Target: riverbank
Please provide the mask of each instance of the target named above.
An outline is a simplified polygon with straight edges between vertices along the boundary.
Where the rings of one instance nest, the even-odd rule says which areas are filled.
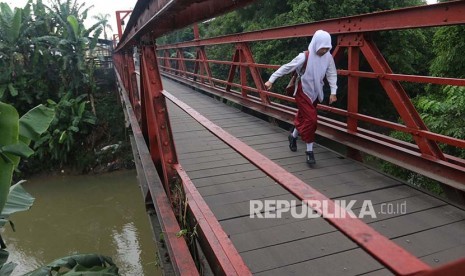
[[[135,168],[133,160],[132,152],[125,122],[124,114],[116,91],[114,79],[114,72],[107,70],[97,74],[99,91],[94,95],[96,116],[97,119],[94,125],[89,129],[87,134],[77,135],[72,144],[72,150],[63,158],[52,158],[53,149],[46,152],[40,150],[40,148],[36,149],[36,153],[28,159],[23,159],[19,167],[20,173],[15,176],[16,180],[29,178],[35,175],[59,175],[64,173],[68,175],[87,174],[97,174],[110,172],[118,170],[131,169]],[[53,148],[53,145],[40,145],[39,147],[46,147]]]

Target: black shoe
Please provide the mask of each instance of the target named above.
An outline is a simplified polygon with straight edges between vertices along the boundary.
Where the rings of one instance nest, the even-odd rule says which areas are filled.
[[[291,133],[288,137],[289,143],[289,147],[291,151],[296,152],[297,150],[297,138],[294,138]]]
[[[313,151],[306,151],[306,163],[310,165],[312,165],[316,163],[314,156],[314,155]]]

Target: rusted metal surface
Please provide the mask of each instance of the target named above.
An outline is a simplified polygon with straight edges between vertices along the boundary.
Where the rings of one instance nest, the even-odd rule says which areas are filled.
[[[251,275],[251,273],[229,238],[208,206],[192,182],[187,174],[178,163],[175,167],[182,181],[188,203],[188,207],[194,216],[197,224],[197,230],[203,250],[210,262],[215,264],[211,266],[215,275]]]
[[[115,12],[117,24],[118,32],[118,39],[120,39],[121,38],[123,34],[123,30],[122,30],[124,23],[124,19],[129,16],[132,12],[132,10],[127,10],[123,11],[117,11]]]
[[[148,186],[151,197],[149,199],[155,208],[160,225],[163,233],[163,237],[169,253],[169,257],[176,275],[199,275],[196,267],[188,248],[184,238],[176,235],[181,230],[174,214],[168,197],[162,185],[152,160],[151,155],[146,145],[145,140],[134,113],[125,89],[121,84],[120,86],[122,90],[121,95],[124,100],[124,103],[131,126],[143,170],[138,172],[139,176],[143,177]],[[120,75],[116,72],[119,83],[122,84]],[[166,256],[159,256],[163,258]],[[157,239],[160,237],[154,237]]]
[[[150,32],[155,38],[174,30],[182,28],[194,23],[211,18],[244,6],[255,0],[240,0],[228,1],[206,0],[156,0],[152,1],[144,0],[139,0],[134,8],[133,13],[124,32],[120,37],[120,42],[116,50],[117,51],[130,45],[132,41],[141,37],[141,36]]]
[[[157,63],[155,50],[153,46],[143,46],[141,49],[141,82],[143,86],[140,93],[143,95],[146,115],[148,134],[147,138],[149,142],[151,155],[153,160],[164,180],[165,191],[169,196],[171,188],[170,185],[175,177],[175,172],[173,165],[177,163],[177,159],[174,142],[172,138],[171,127],[169,121],[165,98],[162,94],[163,89]]]
[[[426,126],[410,100],[407,94],[399,82],[390,80],[381,79],[380,82],[403,121],[407,127],[420,130],[427,130]],[[393,73],[392,71],[381,53],[372,41],[367,40],[360,49],[366,59],[376,73],[387,74]],[[443,160],[444,157],[437,144],[430,140],[414,135],[413,137],[423,154],[430,156],[434,158]]]
[[[190,47],[258,41],[293,38],[298,37],[307,37],[316,31],[322,29],[334,35],[342,34],[405,29],[465,24],[465,1],[452,1],[441,3],[400,9],[367,14],[320,21],[309,24],[302,24],[236,34],[223,36],[200,40],[178,43],[159,47],[159,49],[178,47]]]
[[[316,200],[322,202],[328,202],[328,212],[334,214],[341,214],[346,212],[346,210],[337,205],[331,200],[298,178],[270,160],[254,149],[228,133],[183,102],[164,90],[163,94],[170,100],[187,113],[211,132],[226,143],[297,197],[302,200]],[[397,274],[404,275],[408,275],[428,270],[430,267],[393,242],[377,232],[359,219],[350,217],[342,214],[340,218],[324,218],[377,259],[392,271]],[[318,213],[322,214],[322,211],[317,209]]]

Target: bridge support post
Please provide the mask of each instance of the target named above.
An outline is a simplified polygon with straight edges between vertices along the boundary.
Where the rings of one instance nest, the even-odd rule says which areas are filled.
[[[177,164],[177,157],[171,129],[165,97],[162,93],[163,89],[157,61],[156,57],[155,46],[141,46],[141,87],[142,109],[145,113],[145,117],[147,132],[145,137],[150,149],[151,156],[159,175],[163,177],[163,185],[168,196],[171,196],[171,185],[176,177],[176,172],[173,168],[173,164]]]
[[[349,34],[338,36],[338,45],[333,54],[335,59],[339,59],[342,53],[341,47],[347,47],[348,59],[348,71],[359,71],[360,55],[360,44],[361,46],[360,34]],[[348,96],[347,105],[347,110],[349,114],[347,121],[347,129],[349,133],[357,133],[358,127],[358,122],[357,118],[351,117],[350,114],[358,114],[359,108],[359,77],[350,75],[348,77],[348,87],[347,92]],[[347,151],[346,156],[363,163],[363,159],[360,151],[346,145]]]

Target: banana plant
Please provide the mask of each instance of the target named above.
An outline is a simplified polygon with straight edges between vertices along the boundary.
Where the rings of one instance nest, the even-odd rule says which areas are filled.
[[[23,276],[38,276],[61,275],[100,275],[115,276],[119,275],[117,266],[113,262],[111,258],[102,255],[94,254],[80,254],[65,257],[55,260],[49,264],[26,274]]]
[[[6,224],[10,215],[16,212],[29,209],[32,205],[34,198],[23,189],[20,182],[12,186],[11,185],[13,174],[19,163],[21,157],[26,158],[35,152],[28,146],[32,139],[35,141],[39,139],[42,133],[46,131],[54,116],[54,110],[41,105],[32,109],[20,118],[16,109],[11,105],[0,102],[0,130],[2,134],[0,137],[0,229]],[[13,263],[6,263],[8,257],[8,253],[5,249],[5,244],[0,234],[0,275],[9,275],[15,266]],[[14,225],[10,222],[12,227]]]
[[[11,183],[14,170],[17,166],[21,157],[27,158],[35,152],[29,146],[30,140],[38,140],[41,134],[46,131],[54,116],[54,110],[41,105],[34,108],[20,118],[15,108],[11,105],[0,102],[0,130],[2,130],[2,134],[0,137],[0,170],[2,173],[0,177],[0,212],[5,205],[6,200]]]
[[[25,14],[30,13],[30,9],[25,10],[17,8],[13,10],[5,3],[0,3],[0,53],[3,72],[0,75],[0,99],[2,98],[4,93],[7,91],[14,97],[18,95],[18,92],[12,81],[12,76],[16,76],[16,63],[23,58],[18,50],[19,42],[22,36],[21,35],[25,28],[24,20]]]

